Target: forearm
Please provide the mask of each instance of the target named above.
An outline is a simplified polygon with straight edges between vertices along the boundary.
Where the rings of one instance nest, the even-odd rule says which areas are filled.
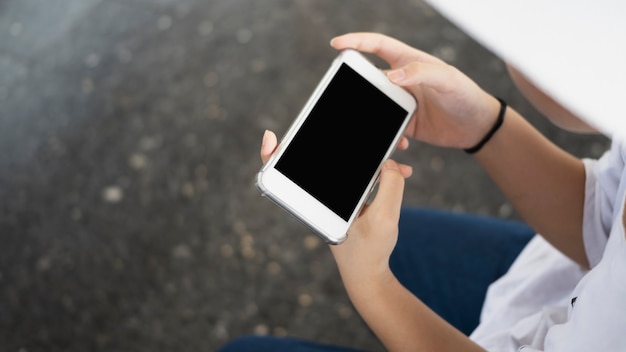
[[[388,351],[464,351],[483,351],[483,349],[432,311],[408,290],[399,283],[390,271],[378,279],[370,279],[352,283],[346,282],[346,287],[352,301],[361,316],[385,346]]]
[[[513,109],[508,108],[504,122],[500,129],[486,145],[475,155],[477,160],[484,168],[527,223],[563,253],[584,267],[588,266],[582,238],[582,226],[584,195],[585,173],[582,161],[567,153],[546,139]]]

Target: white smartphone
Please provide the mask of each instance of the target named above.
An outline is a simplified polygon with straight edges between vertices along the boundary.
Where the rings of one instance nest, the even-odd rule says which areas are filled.
[[[402,88],[390,82],[384,73],[358,51],[348,49],[340,52],[293,123],[286,132],[273,155],[257,174],[256,185],[260,192],[305,224],[329,244],[339,244],[347,238],[348,229],[366,202],[377,181],[382,164],[393,152],[417,106],[414,97]]]

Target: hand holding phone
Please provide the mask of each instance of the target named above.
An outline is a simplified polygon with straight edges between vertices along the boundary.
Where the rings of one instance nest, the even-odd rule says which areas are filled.
[[[367,199],[376,182],[383,162],[391,155],[416,107],[415,99],[403,89],[389,82],[385,75],[362,55],[356,51],[348,49],[341,52],[335,60],[290,128],[272,156],[259,171],[256,184],[260,192],[300,220],[329,243],[338,244],[345,240],[347,231]]]

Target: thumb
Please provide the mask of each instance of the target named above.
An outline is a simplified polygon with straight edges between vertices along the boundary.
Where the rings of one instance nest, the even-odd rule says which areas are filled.
[[[369,207],[369,211],[377,213],[381,215],[387,220],[391,220],[398,221],[401,208],[404,188],[405,183],[405,179],[400,170],[400,165],[392,160],[387,160],[383,165],[381,172],[377,194]]]
[[[266,163],[276,149],[277,145],[277,138],[273,131],[265,130],[262,140],[262,143],[260,153],[261,158],[263,163]]]
[[[395,84],[405,87],[419,85],[420,84],[440,92],[444,92],[449,90],[453,84],[455,76],[453,67],[448,65],[436,64],[420,62],[413,62],[406,66],[393,70],[387,72],[388,79]]]

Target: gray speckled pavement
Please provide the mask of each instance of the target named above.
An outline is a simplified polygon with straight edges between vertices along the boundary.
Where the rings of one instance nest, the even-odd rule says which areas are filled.
[[[501,62],[419,1],[386,1],[274,0],[2,0],[0,8],[0,351],[212,351],[229,339],[245,333],[288,335],[373,350],[383,349],[351,307],[327,248],[308,230],[258,194],[253,181],[260,164],[258,149],[265,128],[283,134],[336,53],[327,44],[332,36],[351,31],[379,31],[433,53],[464,70],[489,91],[503,97],[551,139],[576,155],[596,157],[609,145],[605,138],[571,135],[548,124],[516,93]],[[462,152],[431,147],[416,142],[396,158],[414,165],[416,174],[408,181],[405,203],[514,218],[518,216],[473,160]]]

